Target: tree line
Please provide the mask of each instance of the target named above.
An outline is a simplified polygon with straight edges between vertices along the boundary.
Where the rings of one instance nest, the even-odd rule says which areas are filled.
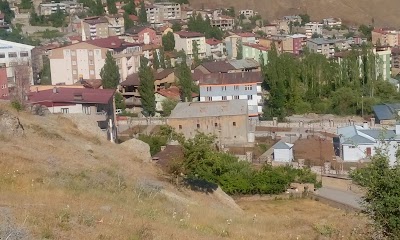
[[[278,55],[276,48],[273,44],[268,55],[268,61],[265,67],[262,69],[264,77],[264,87],[269,93],[264,110],[264,118],[278,117],[280,119],[292,114],[303,114],[309,112],[324,114],[351,115],[362,115],[362,113],[370,114],[372,110],[372,105],[383,102],[391,102],[400,100],[400,96],[395,86],[383,80],[380,57],[373,53],[372,47],[364,44],[360,47],[351,49],[339,62],[334,59],[328,59],[323,55],[311,52],[306,49],[302,57],[298,58],[286,53]]]

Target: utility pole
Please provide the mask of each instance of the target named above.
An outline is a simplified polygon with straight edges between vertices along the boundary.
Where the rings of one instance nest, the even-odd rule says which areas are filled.
[[[363,94],[362,96],[361,102],[362,100],[361,104],[362,102],[362,119],[364,114],[363,100]]]

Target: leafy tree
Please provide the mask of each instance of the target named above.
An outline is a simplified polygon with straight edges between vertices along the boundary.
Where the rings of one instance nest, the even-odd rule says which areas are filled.
[[[124,20],[124,25],[125,29],[128,29],[134,26],[135,25],[134,21],[130,18],[128,14],[126,12],[123,14]]]
[[[181,31],[182,29],[182,25],[178,22],[174,22],[172,26],[172,30],[175,32]]]
[[[58,7],[56,12],[51,14],[48,18],[48,19],[52,24],[53,27],[62,27],[66,24],[65,23],[66,14]]]
[[[196,68],[200,63],[199,54],[199,50],[198,46],[197,41],[192,41],[192,51],[193,55],[194,65]]]
[[[144,1],[141,1],[140,3],[139,18],[139,23],[143,24],[147,23],[147,15]]]
[[[43,85],[51,85],[52,83],[51,76],[50,61],[48,57],[47,56],[43,56],[43,68],[39,74],[40,78],[40,84]]]
[[[123,96],[120,92],[116,92],[115,95],[115,103],[116,109],[118,109],[125,110],[126,108],[125,100]]]
[[[299,15],[301,19],[301,25],[303,26],[308,23],[310,22],[310,16],[307,14],[301,14]]]
[[[101,70],[100,75],[102,80],[102,84],[103,88],[108,89],[116,89],[120,81],[120,78],[119,69],[114,58],[112,57],[111,52],[108,51],[106,55],[105,63],[102,69]]]
[[[181,64],[179,64],[178,69],[178,77],[179,81],[180,89],[181,100],[184,102],[191,102],[192,100],[192,92],[194,83],[193,83],[191,71],[189,67],[186,62],[186,57],[185,55]]]
[[[239,59],[243,59],[243,45],[241,40],[238,40],[236,44],[237,52],[237,54],[236,59],[241,60]]]
[[[109,15],[110,14],[116,14],[118,13],[118,9],[117,11],[115,0],[106,0],[107,7]]]
[[[153,68],[156,70],[160,68],[160,63],[158,53],[155,49],[153,52]]]
[[[0,0],[0,12],[4,14],[5,22],[10,23],[15,16],[14,12],[12,11],[10,7],[9,2],[8,0]]]
[[[140,79],[139,92],[141,97],[141,101],[144,114],[148,116],[154,116],[156,112],[155,94],[154,79],[153,73],[152,69],[148,66],[148,61],[145,57],[141,57],[141,62],[139,70],[139,81]]]
[[[177,100],[169,98],[168,98],[164,100],[163,99],[162,105],[163,113],[162,111],[162,116],[167,117],[171,114],[172,110],[174,109],[178,102]]]
[[[90,11],[91,15],[96,16],[100,16],[104,15],[104,10],[103,5],[101,0],[93,0],[92,6],[88,6],[90,7]]]
[[[222,14],[225,15],[233,17],[237,16],[235,14],[235,8],[232,6],[226,9],[222,9]]]
[[[175,41],[174,36],[172,32],[168,32],[166,35],[162,36],[162,44],[166,52],[167,51],[173,51],[175,47]]]
[[[164,69],[166,69],[166,63],[164,50],[165,49],[161,48],[159,54],[159,59],[160,67]]]
[[[358,31],[359,29],[359,33],[360,31],[362,35],[368,39],[368,41],[371,41],[372,39],[372,34],[373,26],[367,26],[363,24],[361,26],[360,24]]]
[[[219,40],[222,40],[224,34],[220,28],[211,26],[211,22],[207,15],[205,20],[200,13],[199,13],[198,15],[194,16],[192,16],[189,18],[187,26],[189,31],[197,32],[205,34],[206,38],[215,38]]]
[[[21,0],[21,2],[19,6],[19,8],[24,9],[31,9],[33,6],[33,4],[31,0]]]
[[[134,0],[129,0],[122,8],[125,12],[125,13],[129,15],[133,15],[137,16],[138,15],[136,9],[135,3]]]

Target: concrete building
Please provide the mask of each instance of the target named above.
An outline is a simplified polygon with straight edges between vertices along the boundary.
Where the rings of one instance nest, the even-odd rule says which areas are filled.
[[[299,55],[303,49],[303,48],[306,44],[307,41],[305,40],[307,39],[306,35],[300,34],[293,34],[295,35],[290,35],[286,38],[282,40],[282,52],[291,53],[295,55]]]
[[[268,60],[268,53],[269,49],[263,46],[258,44],[244,43],[242,44],[243,54],[243,58],[246,59],[253,59],[259,62],[260,65],[264,64],[265,65],[267,64]]]
[[[76,1],[64,1],[60,2],[42,3],[39,4],[39,15],[42,15],[47,16],[56,13],[58,9],[59,9],[67,14],[71,14],[83,11],[83,4]]]
[[[220,16],[216,16],[214,17],[210,20],[211,26],[220,28],[221,29],[226,31],[227,30],[233,30],[235,25],[235,20],[233,17],[221,15]]]
[[[386,46],[386,45],[391,47],[398,46],[399,44],[399,32],[394,30],[382,29],[375,29],[371,32],[372,38],[372,43],[379,46]]]
[[[323,20],[323,25],[328,27],[335,28],[341,28],[342,24],[342,20],[339,18],[326,18],[324,19]]]
[[[124,20],[122,15],[107,15],[109,16],[94,17],[90,17],[86,18],[81,21],[82,41],[97,39],[102,38],[106,38],[112,36],[119,36],[125,33]]]
[[[188,139],[193,138],[199,132],[215,135],[219,144],[225,144],[241,144],[248,143],[249,127],[247,100],[232,100],[230,101],[204,102],[179,102],[167,120],[168,125],[174,128],[177,133],[181,133]]]
[[[308,39],[307,42],[307,46],[310,51],[315,53],[319,53],[327,57],[328,58],[333,57],[335,52],[335,46],[336,40],[332,40],[320,38],[316,38],[314,39]]]
[[[256,37],[254,33],[244,32],[241,32],[237,33],[230,33],[232,34],[224,39],[224,40],[228,58],[231,59],[235,59],[237,58],[238,46],[241,44],[246,43],[250,43],[255,44],[256,42]]]
[[[340,155],[344,162],[351,162],[368,161],[376,154],[377,148],[385,151],[388,156],[390,165],[393,166],[396,164],[396,154],[400,140],[400,125],[397,123],[394,130],[382,129],[370,129],[365,123],[365,126],[351,126],[339,128],[337,132],[340,144],[340,150],[339,148]]]
[[[277,162],[288,163],[288,164],[292,162],[294,159],[293,150],[293,146],[295,145],[281,141],[277,142],[272,148],[273,148],[273,160]]]
[[[146,44],[152,44],[161,45],[161,37],[157,35],[156,31],[154,29],[144,26],[135,26],[126,30],[125,34],[130,37],[131,42]]]
[[[211,57],[213,59],[221,59],[226,58],[225,54],[225,50],[223,42],[214,38],[210,39],[206,39],[206,55],[207,57]]]
[[[245,10],[240,10],[239,13],[239,15],[244,15],[247,19],[254,16],[255,15],[257,14],[252,10],[250,9],[243,9]]]
[[[395,47],[391,49],[391,58],[392,56],[391,67],[393,68],[400,69],[400,47]]]
[[[140,64],[141,46],[137,44],[124,42],[116,37],[112,37],[102,39],[90,40],[58,48],[51,50],[49,55],[52,80],[52,85],[71,85],[82,80],[97,79],[101,79],[100,72],[104,65],[107,51],[110,51],[115,59],[119,68],[121,79],[123,80],[129,75],[138,71]]]
[[[269,37],[273,35],[277,35],[279,32],[279,25],[277,24],[267,24],[269,25],[265,25],[259,29],[265,33],[267,37]]]
[[[148,21],[151,25],[159,27],[163,25],[164,21],[169,20],[180,20],[181,18],[181,7],[179,3],[169,2],[160,2],[150,5],[146,6],[147,19]],[[137,8],[138,13],[140,9],[141,8]]]
[[[231,59],[233,60],[220,61],[204,62],[194,69],[199,71],[197,72],[202,74],[200,75],[206,75],[212,73],[230,73],[253,72],[259,72],[261,71],[259,62],[253,59],[239,59],[241,60]]]
[[[308,38],[313,38],[311,37],[315,34],[322,35],[323,25],[323,24],[316,22],[312,22],[305,24],[305,34],[307,37]]]
[[[391,54],[391,48],[386,46],[380,47],[376,46],[373,50],[374,53],[378,56],[376,64],[376,75],[378,76],[378,80],[381,76],[383,80],[390,80],[391,76],[391,59],[392,61]]]
[[[283,19],[284,20],[287,22],[298,22],[300,25],[302,22],[302,18],[298,15],[291,15],[287,16],[284,16]]]
[[[200,101],[203,102],[233,100],[237,99],[246,100],[249,108],[248,113],[250,117],[258,117],[262,112],[263,101],[261,84],[263,81],[261,72],[242,72],[240,73],[214,73],[205,75],[199,79],[200,95]]]
[[[0,39],[0,67],[7,69],[7,75],[9,87],[13,86],[15,82],[15,65],[28,65],[30,70],[30,81],[33,85],[32,64],[32,54],[31,52],[34,47],[29,45],[17,43]]]
[[[181,31],[180,32],[176,32],[174,33],[175,45],[175,50],[179,51],[183,50],[189,58],[193,56],[193,44],[194,40],[197,43],[198,51],[199,58],[204,58],[206,55],[206,45],[205,38],[204,34],[199,33],[195,32]]]

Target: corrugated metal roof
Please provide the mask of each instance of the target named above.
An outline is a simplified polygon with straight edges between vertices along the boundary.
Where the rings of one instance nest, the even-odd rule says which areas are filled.
[[[396,138],[396,135],[394,130],[389,130],[381,129],[383,130],[375,129],[368,129],[364,130],[359,130],[359,132],[363,133],[375,139],[380,140],[387,139]]]
[[[252,59],[241,59],[239,60],[229,60],[228,62],[236,69],[256,68],[258,68],[260,66],[258,62],[256,60]]]
[[[397,111],[400,110],[400,104],[398,103],[394,103],[396,104],[382,104],[373,106],[373,110],[375,114],[375,115],[378,119],[379,120],[391,120],[396,118]]]
[[[276,149],[291,149],[293,146],[293,144],[286,143],[282,141],[280,141],[274,145],[273,148]]]
[[[232,100],[228,101],[203,102],[179,102],[172,112],[169,118],[191,118],[210,117],[225,116],[248,115],[248,109],[247,100]]]
[[[372,144],[376,142],[369,139],[359,135],[356,135],[348,139],[344,142],[343,143],[343,144],[348,145],[353,145],[368,144]]]

